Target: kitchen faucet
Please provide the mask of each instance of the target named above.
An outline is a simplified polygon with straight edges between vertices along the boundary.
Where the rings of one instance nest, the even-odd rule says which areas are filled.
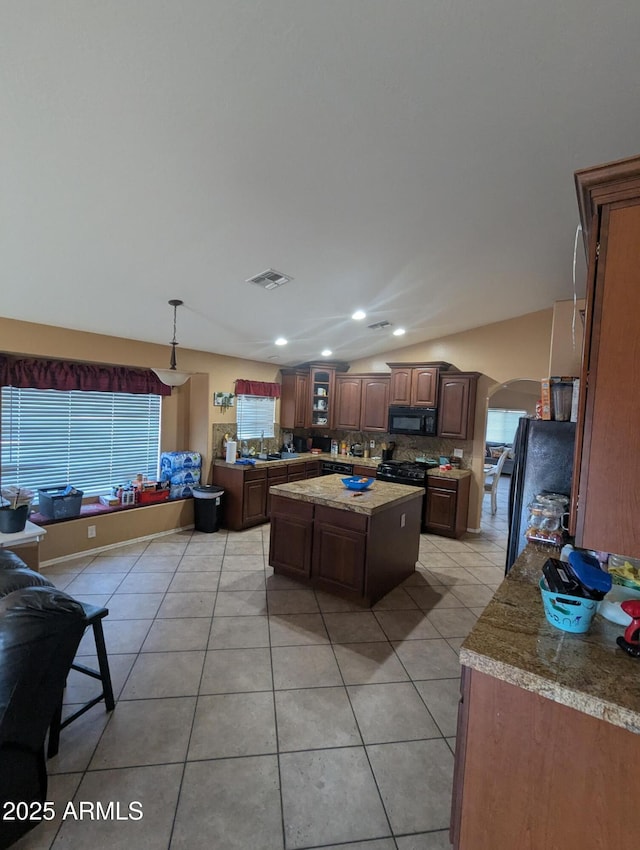
[[[260,445],[259,454],[261,456],[265,454],[264,445],[264,430],[262,430],[261,435]]]

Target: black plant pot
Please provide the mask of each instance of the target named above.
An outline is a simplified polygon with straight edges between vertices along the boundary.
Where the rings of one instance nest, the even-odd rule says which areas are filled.
[[[14,533],[23,531],[28,517],[29,507],[28,503],[14,508],[6,506],[0,508],[0,533]]]

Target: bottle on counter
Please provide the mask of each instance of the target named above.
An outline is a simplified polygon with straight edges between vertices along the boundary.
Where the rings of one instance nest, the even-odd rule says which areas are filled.
[[[341,444],[340,451],[341,455],[346,456],[347,454],[347,445],[345,441],[342,441]]]

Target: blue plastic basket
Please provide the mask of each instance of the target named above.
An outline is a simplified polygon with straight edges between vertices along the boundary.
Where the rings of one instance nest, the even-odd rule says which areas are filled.
[[[365,478],[361,476],[350,476],[352,477],[342,478],[343,485],[351,490],[360,491],[366,490],[373,484],[375,479],[371,478]]]
[[[547,589],[545,579],[541,578],[539,583],[546,619],[553,626],[564,631],[575,633],[584,633],[588,631],[597,608],[597,601],[554,592]]]

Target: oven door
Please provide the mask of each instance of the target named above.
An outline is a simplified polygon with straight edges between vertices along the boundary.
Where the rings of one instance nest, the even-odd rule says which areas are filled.
[[[416,435],[421,435],[425,434],[424,427],[425,411],[420,409],[413,408],[391,407],[389,408],[388,433],[393,434]]]

